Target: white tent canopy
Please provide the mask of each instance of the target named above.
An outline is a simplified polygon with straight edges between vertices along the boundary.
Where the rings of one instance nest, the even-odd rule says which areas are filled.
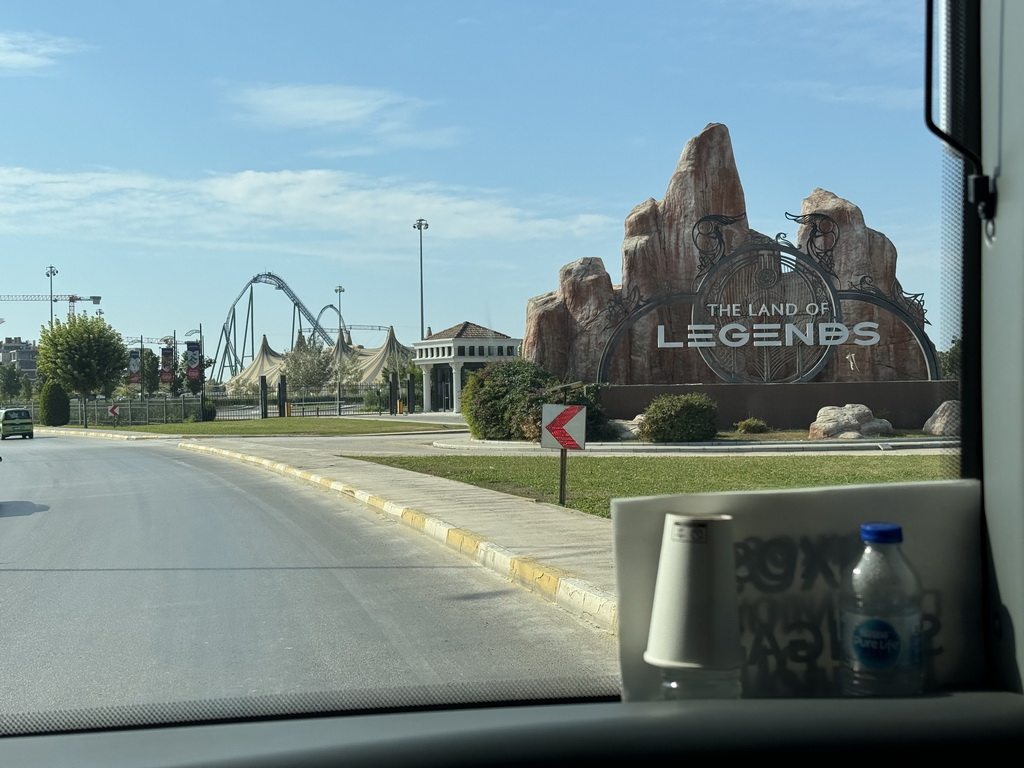
[[[356,355],[360,372],[358,383],[364,385],[373,384],[378,380],[389,360],[395,357],[411,359],[413,351],[399,342],[395,335],[393,327],[389,327],[386,339],[382,346],[370,349],[355,347],[351,344],[351,339],[339,332],[339,337],[336,343],[330,350],[336,361],[347,355]],[[276,386],[280,377],[286,356],[271,349],[264,335],[258,352],[252,362],[226,383],[229,388],[247,386],[258,383],[261,376],[266,376],[268,386]],[[295,346],[298,347],[306,343],[300,332]]]

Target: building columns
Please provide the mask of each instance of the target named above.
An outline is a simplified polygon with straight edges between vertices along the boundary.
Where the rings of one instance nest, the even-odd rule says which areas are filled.
[[[422,405],[422,413],[430,413],[432,410],[432,399],[431,395],[432,385],[432,373],[434,366],[433,364],[428,364],[423,366]]]
[[[461,388],[462,379],[461,374],[463,362],[454,362],[450,364],[453,374],[452,390],[453,398],[453,412],[457,413],[461,413]]]

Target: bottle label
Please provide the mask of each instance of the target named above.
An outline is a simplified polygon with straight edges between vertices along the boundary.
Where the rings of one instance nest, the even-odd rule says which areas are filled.
[[[875,671],[909,669],[920,665],[921,614],[881,618],[862,615],[850,612],[843,612],[843,663],[854,670]]]

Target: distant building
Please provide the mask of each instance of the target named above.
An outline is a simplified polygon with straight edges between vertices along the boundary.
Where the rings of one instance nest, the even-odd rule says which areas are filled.
[[[460,393],[466,382],[469,371],[481,368],[488,363],[497,360],[506,360],[519,357],[522,340],[469,322],[464,322],[440,332],[431,334],[424,340],[412,343],[415,353],[413,362],[423,370],[424,377],[423,398],[423,412],[451,410],[457,412],[461,410]]]
[[[0,364],[6,365],[13,362],[21,373],[25,375],[33,382],[37,379],[37,366],[38,348],[34,342],[27,342],[18,337],[7,337],[0,346]]]

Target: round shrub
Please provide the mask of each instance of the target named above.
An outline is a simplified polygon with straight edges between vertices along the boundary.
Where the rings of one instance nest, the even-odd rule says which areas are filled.
[[[523,358],[490,363],[478,370],[472,371],[461,395],[463,415],[474,438],[496,440],[539,440],[541,411],[545,396],[544,391],[558,382],[541,367]]]
[[[596,385],[588,385],[587,387],[571,390],[567,394],[564,399],[567,405],[582,405],[586,407],[586,431],[585,436],[587,441],[606,442],[618,440],[618,432],[611,424],[600,403],[600,388]]]
[[[70,398],[61,386],[51,379],[46,381],[40,393],[40,406],[39,417],[40,423],[46,426],[60,426],[67,425],[70,420]]]
[[[382,410],[387,407],[387,395],[382,389],[366,389],[363,394],[363,411],[373,411]]]
[[[717,406],[709,396],[701,393],[692,393],[681,395],[663,395],[652,400],[645,411],[643,421],[638,432],[640,439],[655,442],[688,442],[713,440],[717,434]]]
[[[202,410],[202,421],[213,421],[216,419],[217,409],[216,403],[210,400],[204,398]]]
[[[748,418],[734,424],[737,432],[745,434],[762,434],[771,431],[769,426],[763,420],[755,418]]]

